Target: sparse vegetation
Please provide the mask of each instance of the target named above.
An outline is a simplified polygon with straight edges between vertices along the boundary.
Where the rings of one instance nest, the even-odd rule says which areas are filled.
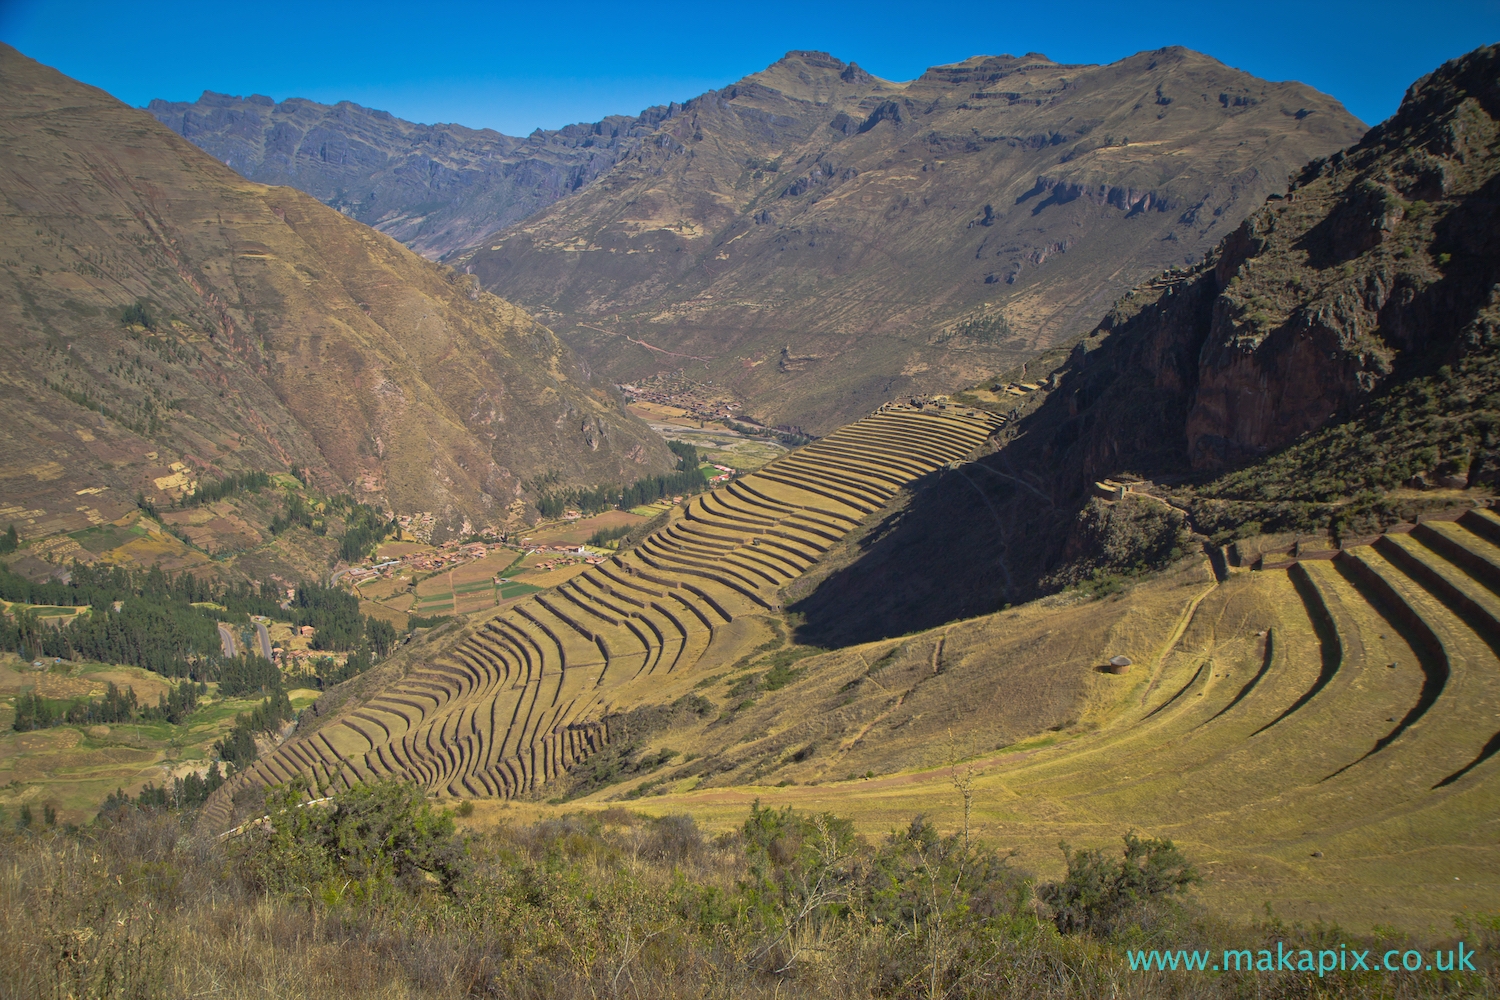
[[[120,322],[125,327],[137,326],[153,332],[156,328],[156,324],[150,313],[145,300],[138,300],[122,308],[120,314]]]
[[[267,698],[250,712],[237,714],[233,727],[228,734],[214,745],[214,753],[228,765],[230,775],[246,768],[258,757],[257,734],[274,734],[284,722],[294,719],[296,714],[284,689],[278,682]]]
[[[1069,562],[1052,580],[1054,585],[1087,584],[1096,595],[1118,591],[1120,577],[1160,569],[1181,558],[1190,544],[1187,518],[1182,512],[1155,498],[1127,494],[1124,499],[1108,503],[1096,498],[1089,501],[1079,513],[1076,533],[1081,542],[1082,554]]]
[[[668,749],[647,753],[646,744],[656,735],[671,728],[695,722],[713,712],[713,704],[701,696],[689,694],[666,705],[653,705],[606,717],[602,722],[610,734],[610,741],[598,752],[588,757],[567,775],[564,794],[558,801],[571,800],[624,780],[652,773],[669,763],[679,753]]]
[[[1101,850],[1070,850],[1066,842],[1060,846],[1067,861],[1067,874],[1063,880],[1037,886],[1037,897],[1051,909],[1053,922],[1060,933],[1085,933],[1105,937],[1131,919],[1138,923],[1159,918],[1163,907],[1171,905],[1192,886],[1202,882],[1197,872],[1170,840],[1142,839],[1132,832],[1125,835],[1123,859],[1110,858]]]
[[[1180,906],[1161,910],[1144,926],[1129,906],[1111,928],[1091,924],[1091,936],[1057,933],[1051,907],[1036,908],[1029,876],[991,848],[936,829],[922,816],[869,843],[837,815],[755,807],[737,829],[710,838],[687,816],[646,817],[615,809],[466,833],[410,786],[374,782],[305,806],[308,789],[292,785],[271,791],[264,804],[268,820],[219,845],[182,836],[187,788],[113,799],[97,824],[72,833],[32,823],[2,834],[10,861],[0,873],[0,996],[160,996],[211,989],[231,995],[308,991],[323,997],[366,997],[388,989],[413,998],[653,996],[833,997],[1158,997],[1233,998],[1264,992],[1294,996],[1308,988],[1306,973],[1155,974],[1132,972],[1126,953],[1141,946],[1190,948],[1327,947],[1329,928],[1224,926]],[[1481,958],[1479,970],[1403,978],[1402,997],[1494,996],[1493,954],[1500,923],[1469,917],[1462,932]],[[1337,971],[1313,982],[1320,996],[1374,996],[1390,986],[1388,976]],[[1337,931],[1352,947],[1363,939]]]
[[[1326,531],[1336,538],[1374,534],[1435,504],[1416,497],[1393,498],[1389,493],[1406,484],[1435,488],[1443,485],[1500,484],[1500,352],[1488,350],[1468,354],[1433,373],[1396,384],[1390,392],[1368,402],[1355,415],[1307,435],[1280,452],[1193,489],[1194,517],[1206,530],[1232,533],[1249,522],[1266,532]]]

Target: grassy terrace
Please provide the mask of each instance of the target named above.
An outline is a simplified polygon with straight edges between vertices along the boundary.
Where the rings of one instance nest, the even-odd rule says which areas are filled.
[[[1060,872],[1059,840],[1099,846],[1128,826],[1171,837],[1206,868],[1202,895],[1224,916],[1248,923],[1264,917],[1268,902],[1282,919],[1442,933],[1457,913],[1494,910],[1500,854],[1490,831],[1500,782],[1500,518],[1476,509],[1453,521],[1430,521],[1336,556],[1216,580],[1207,564],[1190,562],[1113,600],[1070,604],[1061,597],[897,641],[831,652],[797,664],[806,672],[778,697],[765,697],[727,722],[663,738],[685,753],[731,744],[712,777],[682,766],[656,774],[661,793],[638,801],[654,815],[687,810],[714,829],[730,828],[752,801],[839,811],[873,834],[921,811],[951,829],[964,819],[954,776],[972,781],[975,827],[988,841],[1014,847],[1023,863],[1048,876]],[[1105,672],[1107,658],[1123,653],[1135,662],[1124,675]],[[733,673],[705,688],[734,691]],[[1041,734],[1016,739],[1027,719]]]
[[[453,795],[512,797],[537,791],[612,740],[613,713],[620,704],[660,699],[697,680],[707,662],[733,662],[761,641],[758,615],[779,609],[777,590],[812,564],[828,546],[891,496],[904,480],[963,457],[981,444],[1000,422],[988,414],[953,409],[943,412],[883,411],[710,494],[694,498],[671,523],[637,548],[594,568],[557,569],[533,579],[553,586],[472,627],[445,655],[382,691],[348,717],[328,722],[318,740],[331,750],[315,760],[281,752],[254,766],[245,781],[271,784],[294,772],[338,788],[382,774],[414,778],[435,792]],[[454,578],[443,593],[418,592],[417,614],[446,608],[461,597]],[[903,467],[856,456],[874,441],[906,456]],[[229,820],[228,794],[209,804],[209,823]]]

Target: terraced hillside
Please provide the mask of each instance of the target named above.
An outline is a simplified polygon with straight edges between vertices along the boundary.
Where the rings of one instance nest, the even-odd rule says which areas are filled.
[[[956,749],[973,781],[973,822],[980,837],[1019,849],[1026,864],[1044,871],[1058,865],[1057,841],[1100,846],[1130,827],[1174,839],[1205,866],[1207,899],[1226,916],[1258,920],[1268,900],[1282,918],[1441,927],[1461,908],[1490,909],[1500,882],[1494,805],[1500,784],[1500,516],[1473,508],[1453,521],[1425,520],[1361,544],[1218,580],[1192,564],[1132,591],[1125,599],[1046,608],[1044,602],[897,640],[832,652],[804,662],[804,677],[695,743],[672,734],[673,746],[707,755],[667,776],[670,795],[637,800],[653,812],[689,812],[712,825],[736,823],[751,799],[838,811],[876,833],[919,811],[950,829],[963,820],[951,762]],[[1107,658],[1123,652],[1135,661],[1123,675],[1106,669]],[[597,797],[618,797],[629,789],[615,786]]]
[[[693,499],[680,515],[633,550],[470,629],[449,651],[343,716],[261,760],[205,810],[206,823],[222,826],[230,817],[230,795],[245,784],[272,784],[303,774],[318,786],[344,787],[366,779],[401,775],[445,795],[509,797],[535,790],[599,750],[616,736],[609,720],[622,706],[667,700],[691,688],[695,667],[739,655],[755,638],[754,617],[780,610],[777,592],[864,518],[881,508],[903,485],[974,453],[1003,422],[994,415],[937,404],[919,409],[888,407],[725,487]]]

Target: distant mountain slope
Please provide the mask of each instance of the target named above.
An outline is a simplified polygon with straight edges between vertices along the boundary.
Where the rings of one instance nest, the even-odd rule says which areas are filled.
[[[910,501],[831,561],[828,579],[802,578],[808,640],[821,644],[898,634],[1032,597],[1097,573],[1129,573],[1187,544],[1186,529],[1219,544],[1238,539],[1250,549],[1287,553],[1295,543],[1326,550],[1444,507],[1492,503],[1500,483],[1500,46],[1488,46],[1448,63],[1411,86],[1398,112],[1351,148],[1308,164],[1285,197],[1274,199],[1227,237],[1205,263],[1186,273],[1159,276],[1122,299],[1095,331],[1032,370],[1048,387],[1002,400],[1022,411],[1000,449],[964,475],[929,481]],[[1134,484],[1127,495],[1094,486],[1109,477]]]
[[[433,511],[443,533],[505,521],[527,478],[551,471],[572,482],[622,481],[672,467],[661,439],[624,413],[614,390],[580,372],[576,357],[525,312],[479,289],[475,280],[428,261],[297,191],[249,183],[139,111],[0,46],[0,373],[1,525],[14,521],[24,537],[82,527],[132,504],[138,492],[160,504],[194,480],[243,469],[306,469],[320,486],[405,511]]]
[[[794,52],[751,78],[687,102],[599,180],[453,260],[492,289],[532,308],[604,371],[621,380],[686,365],[699,378],[732,388],[763,418],[824,431],[900,393],[953,388],[1020,356],[1088,330],[1124,290],[1166,267],[1194,263],[1308,160],[1356,141],[1364,128],[1334,100],[1301,84],[1265,82],[1183,48],[1138,54],[1107,66],[1059,65],[1039,55],[983,57],[931,70],[910,84],[884,81],[824,53]]]
[[[473,244],[491,232],[525,218],[597,179],[674,108],[650,108],[639,117],[613,116],[596,123],[536,131],[524,139],[451,124],[419,125],[345,101],[332,106],[295,98],[278,103],[258,94],[245,98],[206,91],[195,103],[153,100],[146,109],[161,122],[246,177],[265,184],[293,186],[435,259]]]

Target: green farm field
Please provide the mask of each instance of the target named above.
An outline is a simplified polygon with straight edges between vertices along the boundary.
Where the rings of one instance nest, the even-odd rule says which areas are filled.
[[[142,704],[152,704],[169,689],[166,679],[138,668],[92,663],[70,663],[37,672],[9,653],[0,655],[0,795],[0,809],[11,815],[21,805],[54,805],[61,821],[81,823],[91,819],[106,796],[121,788],[133,794],[148,782],[159,786],[192,770],[204,768],[212,758],[211,746],[229,731],[237,714],[251,710],[260,699],[217,699],[213,687],[184,725],[150,722],[89,726],[64,725],[27,732],[14,732],[14,698],[27,691],[52,699],[102,696],[108,683],[132,688]],[[317,691],[290,691],[294,707],[304,707],[316,697]]]

